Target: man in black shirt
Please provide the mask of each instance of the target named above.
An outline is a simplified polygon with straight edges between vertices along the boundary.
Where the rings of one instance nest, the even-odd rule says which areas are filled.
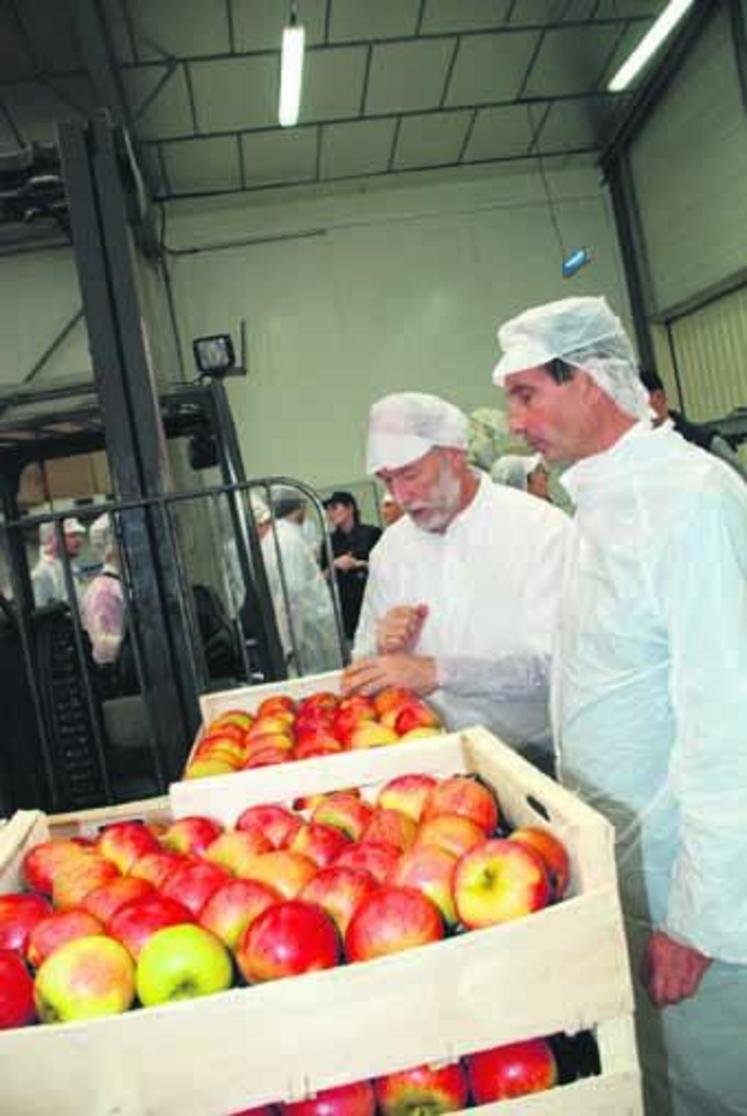
[[[356,500],[350,492],[336,491],[324,503],[329,524],[332,529],[330,539],[333,555],[333,562],[337,577],[345,635],[349,639],[353,639],[357,625],[368,573],[368,556],[382,534],[380,528],[360,522],[360,514]]]

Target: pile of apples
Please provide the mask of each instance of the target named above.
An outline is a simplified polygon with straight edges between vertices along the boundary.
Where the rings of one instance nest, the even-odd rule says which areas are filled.
[[[551,1039],[538,1038],[494,1047],[472,1054],[445,1066],[435,1067],[424,1065],[330,1089],[322,1090],[309,1099],[246,1109],[232,1116],[378,1116],[432,1116],[546,1091],[559,1083],[560,1077]]]
[[[81,1019],[222,991],[238,981],[253,984],[375,958],[443,939],[449,934],[488,927],[527,915],[562,897],[569,880],[569,859],[563,844],[549,830],[527,827],[508,832],[493,791],[475,776],[458,774],[438,779],[425,773],[393,777],[369,802],[357,790],[339,791],[296,801],[292,808],[277,804],[249,806],[230,829],[205,816],[186,817],[162,826],[124,820],[105,826],[95,838],[52,839],[31,847],[22,863],[26,891],[0,896],[0,1027]]]
[[[357,695],[343,697],[321,690],[297,702],[286,694],[265,699],[254,714],[238,708],[228,711],[208,724],[206,731],[191,755],[184,773],[184,778],[193,779],[358,749],[377,747],[441,733],[443,729],[438,716],[426,703],[409,689],[389,687],[382,690],[373,698]]]

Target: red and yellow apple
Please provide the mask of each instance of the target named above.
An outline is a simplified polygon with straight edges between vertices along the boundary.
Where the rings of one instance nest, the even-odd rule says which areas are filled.
[[[215,839],[203,853],[203,860],[224,868],[236,877],[245,877],[250,873],[253,862],[261,854],[272,851],[273,847],[270,840],[257,828],[246,830],[226,830]]]
[[[459,920],[470,929],[482,928],[520,918],[547,905],[550,897],[550,891],[547,873],[539,854],[521,843],[493,837],[474,847],[459,860],[454,872],[453,891]]]
[[[372,1084],[366,1080],[320,1091],[312,1097],[302,1101],[283,1104],[283,1116],[376,1116],[376,1101]]]
[[[169,898],[174,899],[185,906],[196,916],[211,894],[219,888],[229,877],[227,872],[217,865],[204,861],[189,861],[166,878],[160,893]]]
[[[290,843],[289,848],[306,856],[320,869],[325,868],[333,863],[339,854],[349,843],[349,838],[338,828],[314,822],[302,826],[297,832]]]
[[[348,792],[338,792],[327,795],[312,812],[312,820],[317,823],[335,827],[341,830],[353,841],[359,841],[373,813],[373,807],[359,797]]]
[[[327,914],[317,906],[296,899],[273,905],[255,918],[243,935],[236,953],[236,959],[242,974],[250,984],[334,967],[339,961],[338,935],[334,924]]]
[[[381,887],[360,904],[349,923],[345,937],[345,953],[350,962],[363,961],[402,951],[442,939],[444,935],[444,923],[437,906],[415,888],[386,885]]]
[[[58,948],[67,942],[82,937],[87,937],[104,933],[104,927],[99,919],[82,909],[54,911],[35,925],[29,937],[26,949],[26,960],[35,970]]]
[[[119,877],[120,873],[116,866],[110,861],[93,851],[86,850],[82,855],[71,860],[58,869],[54,879],[52,897],[54,907],[67,909],[80,906],[86,895],[101,885]]]
[[[362,901],[377,889],[378,883],[368,871],[337,865],[322,870],[307,883],[300,893],[299,898],[303,901],[315,904],[323,909],[333,920],[343,938],[351,918]]]
[[[81,907],[100,922],[106,924],[119,908],[131,901],[142,898],[155,892],[153,885],[147,881],[129,876],[120,876],[100,886],[87,894],[82,901]]]
[[[151,883],[157,888],[161,887],[170,874],[184,863],[184,855],[165,851],[160,851],[146,854],[134,862],[128,874],[132,878],[141,879]]]
[[[550,1044],[541,1037],[505,1045],[478,1052],[466,1058],[466,1065],[470,1088],[474,1104],[482,1105],[544,1091],[553,1088],[558,1082],[557,1066]]]
[[[201,816],[188,816],[175,820],[162,836],[162,844],[171,851],[193,855],[200,855],[219,835],[223,830],[223,826],[212,818]]]
[[[136,960],[145,944],[155,932],[169,926],[194,922],[194,915],[182,902],[156,893],[147,897],[132,901],[119,909],[112,917],[106,928],[109,935],[122,943]]]
[[[438,1068],[424,1065],[382,1076],[375,1080],[374,1085],[380,1116],[440,1116],[444,1113],[462,1110],[468,1106],[469,1093],[466,1073],[460,1061]]]
[[[378,806],[390,809],[395,809],[407,814],[416,821],[420,819],[428,793],[436,784],[436,778],[426,774],[404,774],[391,779],[380,791],[376,801]]]
[[[456,814],[444,814],[420,823],[416,837],[415,846],[434,845],[459,857],[485,840],[485,835],[481,827],[469,818]]]
[[[475,777],[466,775],[455,775],[438,783],[429,794],[423,810],[423,821],[445,814],[456,814],[467,817],[480,826],[486,835],[492,834],[496,829],[499,818],[498,806],[493,791]]]
[[[280,849],[289,844],[295,834],[301,827],[303,823],[302,819],[283,806],[272,804],[262,804],[249,807],[241,813],[236,823],[236,830],[250,830],[256,827],[265,835],[275,849]]]
[[[453,895],[453,880],[457,857],[435,845],[424,845],[409,850],[399,859],[389,876],[387,882],[399,886],[416,888],[437,906],[447,926],[451,928],[455,926],[458,920]]]
[[[343,850],[335,861],[335,866],[355,868],[370,873],[380,885],[386,880],[399,858],[400,852],[396,847],[381,842],[363,841],[352,844]]]
[[[29,888],[47,896],[51,896],[54,877],[59,868],[67,863],[84,849],[90,849],[92,843],[85,839],[75,838],[53,839],[34,845],[25,855],[22,866],[22,873],[24,881]]]
[[[266,883],[280,892],[284,899],[289,900],[295,898],[306,884],[317,872],[317,866],[309,857],[289,849],[282,849],[266,853],[254,859],[247,877]]]
[[[50,914],[52,909],[48,901],[40,895],[26,892],[0,894],[0,949],[12,949],[24,954],[30,934],[38,923]]]
[[[355,750],[384,746],[397,743],[400,739],[396,731],[378,722],[366,720],[360,723],[352,732],[349,739],[350,747]]]
[[[397,810],[383,807],[376,807],[364,831],[363,840],[367,841],[382,842],[393,846],[401,852],[407,849],[414,843],[417,826],[415,821],[408,815]]]
[[[570,859],[566,848],[559,838],[545,828],[524,826],[516,829],[510,834],[509,839],[523,844],[537,852],[544,862],[549,875],[553,898],[556,901],[562,898],[566,891],[570,880]]]
[[[56,950],[43,962],[36,975],[34,983],[34,997],[37,1013],[42,1022],[66,1022],[126,1012],[133,1003],[135,993],[135,971],[131,956],[122,944],[107,936],[98,934],[69,941]]]
[[[218,937],[233,951],[237,946],[245,930],[257,916],[269,907],[282,900],[282,895],[269,885],[256,880],[246,879],[233,879],[226,882],[211,895],[199,913],[197,921],[202,926]]]

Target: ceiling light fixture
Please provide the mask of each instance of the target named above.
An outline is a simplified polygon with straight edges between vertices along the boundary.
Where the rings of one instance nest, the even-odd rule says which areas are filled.
[[[671,0],[635,49],[615,74],[607,87],[610,92],[621,92],[626,89],[692,5],[694,0]]]
[[[298,122],[302,82],[305,30],[303,26],[297,24],[296,10],[294,4],[291,8],[289,23],[283,30],[282,43],[279,111],[279,124],[284,127],[294,126]]]

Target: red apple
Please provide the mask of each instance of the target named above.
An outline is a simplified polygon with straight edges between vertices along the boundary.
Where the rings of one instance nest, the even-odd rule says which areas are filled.
[[[218,720],[210,724],[207,728],[204,735],[198,744],[198,750],[202,743],[206,740],[213,736],[222,736],[227,737],[240,745],[243,741],[250,725],[244,726],[228,721],[226,722]]]
[[[0,950],[15,950],[23,954],[26,948],[29,936],[36,925],[51,913],[51,906],[41,895],[19,892],[0,895]]]
[[[291,750],[284,747],[272,746],[268,746],[252,751],[246,761],[242,766],[242,770],[248,770],[286,763],[292,758]]]
[[[248,878],[259,880],[277,889],[285,899],[294,899],[304,886],[317,872],[316,864],[307,856],[289,849],[283,849],[266,853],[256,858],[250,868]]]
[[[395,708],[399,709],[412,700],[414,695],[412,690],[402,687],[389,686],[384,688],[377,693],[374,698],[374,704],[377,712],[377,716],[381,718],[386,714]]]
[[[293,801],[293,809],[299,811],[309,811],[313,813],[317,806],[337,794],[343,794],[358,798],[362,797],[358,788],[350,788],[343,791],[339,791],[323,793],[318,793],[300,797]]]
[[[122,943],[136,960],[143,946],[155,932],[168,926],[194,922],[194,915],[182,902],[157,894],[133,901],[120,908],[111,919],[107,927],[109,935]]]
[[[531,848],[539,854],[545,864],[550,880],[553,898],[556,901],[562,898],[566,891],[570,880],[570,862],[568,853],[562,842],[548,830],[537,827],[521,827],[511,833],[509,839],[523,844]]]
[[[447,926],[451,928],[457,924],[457,915],[453,895],[453,880],[457,857],[436,846],[423,845],[409,850],[398,861],[389,876],[387,882],[394,885],[415,888],[420,891],[437,906]]]
[[[236,955],[240,971],[250,984],[334,967],[339,961],[338,935],[333,922],[319,907],[297,900],[278,903],[267,909],[252,922],[241,939]]]
[[[408,949],[442,939],[444,935],[444,924],[437,907],[419,891],[413,888],[388,886],[380,888],[361,903],[352,917],[345,936],[345,950],[348,960],[352,962],[369,960]]]
[[[37,973],[34,983],[34,997],[37,1013],[43,1022],[64,1022],[120,1013],[129,1010],[135,995],[134,963],[122,944],[103,935],[72,939],[52,953],[43,963]]]
[[[14,950],[0,949],[0,1030],[24,1026],[33,1022],[36,1016],[33,994],[33,981],[20,955]]]
[[[540,856],[527,846],[506,839],[494,838],[477,845],[460,859],[455,870],[453,885],[454,898],[459,918],[466,927],[473,929],[485,927],[519,918],[547,905],[550,895],[547,873]]]
[[[188,862],[169,876],[161,889],[163,895],[184,904],[195,916],[213,892],[217,890],[229,878],[227,872],[216,865],[205,862]]]
[[[363,721],[376,721],[376,710],[372,701],[368,698],[361,695],[353,695],[342,700],[335,711],[331,726],[333,734],[340,742],[347,746],[350,742],[353,733]]]
[[[298,714],[293,726],[293,730],[296,740],[302,739],[305,734],[322,731],[330,732],[335,712],[325,709],[311,709]]]
[[[335,866],[353,868],[369,872],[380,885],[388,876],[399,859],[400,852],[396,847],[380,842],[366,841],[353,844],[344,849],[336,859]]]
[[[127,873],[138,858],[148,852],[159,851],[161,846],[158,840],[142,822],[129,821],[110,824],[101,830],[95,845],[96,851],[106,859],[114,863],[121,873]]]
[[[198,915],[198,923],[220,938],[232,951],[236,948],[243,933],[253,920],[266,909],[282,900],[280,892],[266,884],[259,881],[248,879],[232,879],[225,883],[210,896]]]
[[[133,900],[139,899],[155,892],[153,885],[147,881],[129,876],[121,876],[104,884],[90,892],[85,896],[81,904],[82,908],[101,922],[105,924],[120,907]]]
[[[441,781],[428,795],[422,814],[424,821],[445,814],[455,814],[468,817],[481,827],[486,835],[493,833],[497,827],[499,816],[496,800],[492,791],[475,777],[463,775],[456,775]]]
[[[171,824],[162,837],[162,843],[167,849],[185,854],[200,855],[223,830],[223,826],[211,818],[200,816],[189,816],[178,819]]]
[[[405,774],[392,779],[382,788],[377,797],[377,806],[389,809],[396,809],[412,817],[414,821],[419,821],[421,816],[428,793],[436,785],[437,781],[434,777],[424,774]]]
[[[278,713],[291,714],[295,716],[296,704],[293,698],[288,695],[277,695],[266,698],[262,701],[257,710],[258,717],[268,716],[272,716]]]
[[[376,1116],[376,1102],[373,1087],[370,1082],[365,1080],[346,1085],[323,1090],[307,1100],[283,1104],[283,1116]]]
[[[289,735],[290,730],[290,726],[294,719],[292,714],[285,713],[269,717],[261,717],[256,720],[247,734],[247,741],[251,741],[261,736]]]
[[[343,745],[332,736],[320,732],[318,733],[305,735],[295,746],[292,753],[295,760],[301,760],[319,756],[337,754],[343,750]]]
[[[299,829],[289,846],[292,850],[300,853],[310,858],[318,868],[325,868],[332,864],[341,851],[349,844],[349,838],[339,829],[334,827],[312,822]]]
[[[434,845],[458,857],[484,841],[485,835],[481,827],[469,818],[454,814],[444,814],[421,823],[416,836],[415,846]]]
[[[433,710],[422,701],[414,698],[410,703],[401,707],[395,720],[394,729],[401,737],[419,728],[440,728],[440,720]]]
[[[350,736],[350,746],[353,750],[384,746],[399,743],[399,738],[395,730],[375,721],[362,721],[353,731]]]
[[[219,759],[229,763],[241,763],[245,757],[246,749],[246,733],[235,726],[231,726],[227,729],[212,733],[201,739],[190,758],[190,764],[197,760],[210,759]]]
[[[82,855],[67,863],[57,871],[53,884],[53,905],[57,908],[69,909],[80,905],[87,894],[101,885],[119,877],[120,873],[114,864],[95,852],[86,850]]]
[[[271,842],[259,829],[251,830],[228,830],[218,836],[203,854],[204,860],[224,868],[234,876],[245,877],[250,874],[252,865],[256,857],[273,849]]]
[[[322,870],[307,883],[300,893],[299,898],[303,901],[318,905],[331,917],[343,938],[351,918],[360,903],[378,887],[377,881],[368,871],[336,865]]]
[[[457,1111],[468,1107],[469,1094],[466,1073],[460,1061],[438,1068],[433,1068],[427,1065],[420,1066],[378,1077],[374,1083],[376,1098],[381,1116],[439,1116],[443,1113]]]
[[[374,812],[364,831],[363,841],[379,841],[394,846],[400,851],[406,850],[414,843],[416,832],[416,822],[409,816],[395,809],[389,809],[382,807],[377,807]]]
[[[38,968],[49,955],[66,942],[81,937],[85,937],[104,933],[104,927],[98,919],[84,910],[74,909],[68,910],[54,911],[35,925],[29,937],[26,949],[26,959],[33,968]]]
[[[135,862],[128,874],[131,878],[141,879],[151,883],[157,888],[161,887],[170,874],[185,862],[183,855],[164,851],[145,854]]]
[[[298,704],[296,712],[298,717],[304,716],[311,710],[317,711],[321,710],[334,711],[339,704],[340,698],[332,692],[326,691],[319,691],[313,693],[305,698]]]
[[[28,888],[51,897],[54,876],[59,868],[69,862],[71,858],[80,854],[81,849],[90,848],[90,842],[84,839],[71,838],[67,839],[52,839],[35,845],[25,855],[22,866],[23,878]]]
[[[247,738],[247,745],[244,751],[243,762],[245,763],[260,751],[270,748],[276,748],[288,753],[292,752],[294,745],[294,740],[290,733],[285,731],[266,731],[258,733]]]
[[[249,830],[256,827],[266,836],[274,848],[279,849],[289,844],[295,834],[303,824],[303,820],[285,807],[274,804],[262,804],[249,807],[240,815],[236,823],[236,830]]]
[[[481,1051],[466,1058],[467,1072],[473,1101],[477,1106],[547,1090],[556,1085],[558,1079],[556,1062],[551,1047],[544,1039],[536,1038]]]
[[[333,826],[340,829],[355,842],[360,839],[373,813],[373,807],[358,797],[346,792],[329,794],[314,810],[312,814],[312,820],[317,823]]]

